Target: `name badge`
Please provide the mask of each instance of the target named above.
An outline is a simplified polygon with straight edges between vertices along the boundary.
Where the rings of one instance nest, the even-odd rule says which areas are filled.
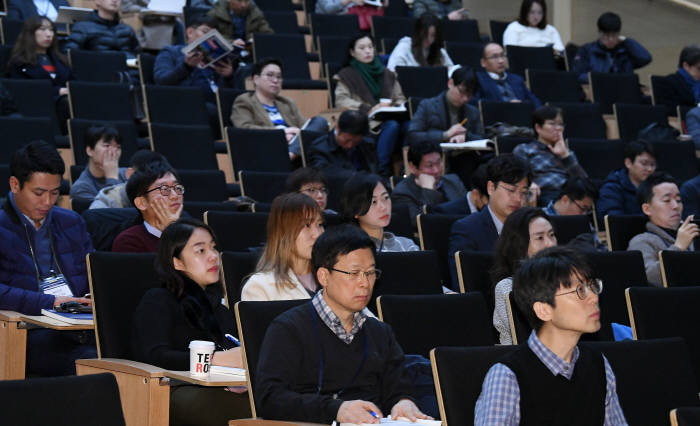
[[[61,296],[70,297],[74,296],[64,276],[61,274],[52,273],[50,276],[43,278],[40,283],[40,287],[43,293],[52,295],[60,297]]]

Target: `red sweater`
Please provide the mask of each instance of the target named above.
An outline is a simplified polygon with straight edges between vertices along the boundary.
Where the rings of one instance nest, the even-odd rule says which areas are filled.
[[[159,238],[155,236],[147,231],[145,226],[143,223],[130,227],[120,233],[113,242],[112,249],[113,252],[120,252],[143,253],[150,252],[154,253],[158,251],[159,242]]]

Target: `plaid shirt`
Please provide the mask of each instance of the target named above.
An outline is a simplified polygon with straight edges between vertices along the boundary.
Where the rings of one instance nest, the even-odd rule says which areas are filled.
[[[319,291],[312,299],[312,303],[320,318],[337,337],[347,344],[350,344],[353,340],[356,334],[359,332],[367,318],[367,316],[363,311],[353,313],[353,326],[350,332],[348,333],[343,326],[341,321],[335,313],[327,304],[323,296],[323,291]]]
[[[500,363],[498,363],[491,367],[484,380],[481,393],[475,407],[475,426],[492,425],[518,425],[520,421],[520,391],[516,376],[511,369]],[[560,375],[570,380],[573,375],[575,364],[579,356],[579,349],[575,346],[571,363],[566,362],[555,354],[542,343],[533,331],[528,340],[528,346],[542,362],[555,376]],[[605,369],[606,381],[605,414],[604,425],[609,426],[628,425],[621,408],[616,391],[616,379],[608,360],[603,356]]]
[[[537,141],[519,144],[512,153],[528,161],[533,173],[535,183],[544,191],[558,191],[565,183],[568,177],[574,176],[587,177],[587,174],[579,164],[573,151],[569,151],[570,155],[563,159],[553,154],[550,150],[544,143]]]

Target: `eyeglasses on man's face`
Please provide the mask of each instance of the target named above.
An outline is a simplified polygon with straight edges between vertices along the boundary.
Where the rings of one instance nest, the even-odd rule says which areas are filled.
[[[580,300],[586,300],[589,294],[589,291],[597,295],[601,295],[603,288],[603,284],[602,280],[598,279],[594,279],[587,283],[577,285],[576,289],[574,290],[554,295],[557,296],[561,296],[573,293],[576,293]]]
[[[167,197],[171,194],[171,190],[172,191],[179,195],[183,195],[185,191],[185,187],[179,183],[175,185],[162,185],[147,191],[146,190],[146,194],[158,190],[162,196]]]
[[[348,275],[354,282],[360,282],[365,279],[369,282],[373,282],[381,276],[382,271],[378,269],[374,269],[367,271],[356,270],[350,271],[345,271],[334,268],[330,268],[330,270]]]

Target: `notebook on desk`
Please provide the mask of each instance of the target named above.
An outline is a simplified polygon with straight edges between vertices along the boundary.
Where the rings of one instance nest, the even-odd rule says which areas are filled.
[[[388,417],[380,419],[380,424],[384,424],[396,426],[414,426],[418,425],[429,426],[441,426],[442,422],[438,420],[431,420],[417,419],[416,422],[412,422],[407,419],[403,417],[399,417],[395,420]],[[339,426],[374,426],[371,424],[364,424],[358,425],[350,423],[340,423]]]
[[[51,310],[41,309],[41,314],[60,321],[65,322],[69,324],[80,325],[93,325],[93,317],[92,313],[74,313],[58,312],[52,309]]]

